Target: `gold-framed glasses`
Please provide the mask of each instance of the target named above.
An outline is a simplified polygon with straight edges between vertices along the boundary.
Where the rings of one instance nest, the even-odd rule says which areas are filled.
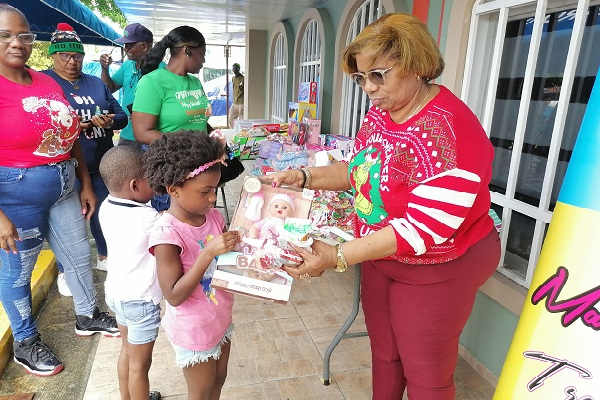
[[[60,58],[63,62],[68,63],[72,58],[76,63],[82,62],[84,58],[84,54],[76,53],[78,54],[59,53],[58,54]]]
[[[7,43],[11,43],[16,37],[23,45],[31,45],[35,42],[36,34],[30,33],[23,33],[16,35],[12,35],[12,33],[7,31],[0,31],[0,42]]]
[[[351,79],[358,85],[362,87],[366,84],[367,79],[377,86],[381,86],[385,85],[385,75],[393,68],[401,62],[399,61],[392,66],[388,68],[382,69],[376,69],[366,72],[368,73],[356,72],[350,74]]]

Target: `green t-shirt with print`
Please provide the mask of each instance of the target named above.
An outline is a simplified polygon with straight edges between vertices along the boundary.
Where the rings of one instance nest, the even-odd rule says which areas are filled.
[[[206,131],[208,118],[206,111],[209,101],[198,78],[189,74],[184,77],[175,74],[164,68],[160,68],[140,78],[137,86],[133,106],[133,112],[141,112],[158,116],[158,122],[155,129],[162,132],[172,132],[184,129],[189,130],[193,129]]]

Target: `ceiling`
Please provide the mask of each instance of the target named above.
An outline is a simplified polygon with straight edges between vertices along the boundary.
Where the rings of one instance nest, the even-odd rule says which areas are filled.
[[[244,44],[246,29],[259,30],[270,30],[276,22],[301,16],[307,8],[315,7],[325,1],[305,0],[224,0],[214,1],[192,0],[172,0],[168,1],[148,0],[115,0],[116,4],[123,12],[130,23],[138,22],[149,28],[155,36],[155,40],[159,40],[174,28],[183,25],[189,25],[198,29],[205,37],[208,44]]]

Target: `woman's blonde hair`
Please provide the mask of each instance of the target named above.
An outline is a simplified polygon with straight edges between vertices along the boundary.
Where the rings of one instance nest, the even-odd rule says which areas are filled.
[[[444,61],[435,41],[431,35],[426,25],[412,15],[401,13],[385,14],[376,21],[366,26],[344,51],[342,68],[345,73],[350,74],[358,71],[356,61],[356,54],[373,54],[374,58],[381,56],[394,60],[399,61],[398,66],[399,75],[404,76],[412,72],[426,81],[432,80],[440,76],[444,68]]]

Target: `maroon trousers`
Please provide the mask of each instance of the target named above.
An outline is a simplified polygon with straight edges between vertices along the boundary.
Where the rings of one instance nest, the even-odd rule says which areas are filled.
[[[457,259],[443,264],[414,266],[393,261],[370,261],[362,263],[361,297],[367,328],[371,343],[372,356],[373,400],[400,400],[407,387],[410,400],[455,400],[455,390],[453,377],[458,354],[459,337],[471,312],[478,288],[490,277],[498,265],[500,257],[500,240],[494,229],[490,234],[469,248],[467,252]]]

